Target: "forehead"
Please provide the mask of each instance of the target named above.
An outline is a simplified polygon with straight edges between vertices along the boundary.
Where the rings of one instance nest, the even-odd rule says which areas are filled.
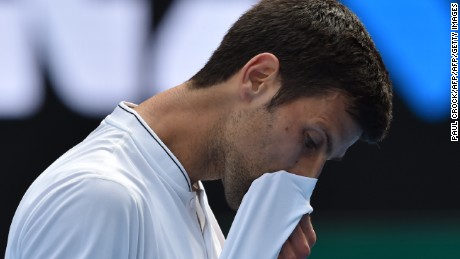
[[[341,117],[346,114],[349,106],[349,99],[346,95],[339,92],[335,92],[326,93],[319,95],[300,97],[296,98],[296,99],[282,105],[281,104],[280,110],[285,113],[293,116],[290,116],[296,119],[318,117],[326,117],[323,119],[329,119],[329,117],[333,118],[337,116]]]

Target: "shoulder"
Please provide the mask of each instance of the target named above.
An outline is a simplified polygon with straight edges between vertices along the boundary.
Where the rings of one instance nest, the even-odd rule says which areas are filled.
[[[98,215],[105,216],[121,221],[129,221],[129,215],[136,215],[139,208],[139,200],[133,188],[120,181],[106,177],[102,177],[98,175],[84,174],[71,179],[62,179],[47,186],[42,188],[36,188],[24,198],[24,207],[20,210],[24,217],[32,224],[36,223],[38,218],[57,219],[70,222],[78,221],[86,217],[90,218]]]
[[[120,210],[134,209],[138,204],[137,195],[133,188],[124,182],[114,178],[95,176],[87,176],[80,179],[76,179],[70,183],[60,188],[61,190],[56,190],[56,195],[66,197],[65,199],[69,199],[73,202],[80,203],[87,208],[90,208],[96,211],[101,209],[114,212]]]

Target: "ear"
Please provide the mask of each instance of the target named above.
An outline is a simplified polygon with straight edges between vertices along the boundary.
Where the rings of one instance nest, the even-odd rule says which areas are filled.
[[[241,98],[246,101],[250,101],[257,97],[269,92],[268,90],[272,87],[275,87],[278,81],[279,63],[278,58],[274,55],[270,53],[262,53],[255,56],[247,62],[240,72],[241,72],[242,77],[241,77],[239,93]]]

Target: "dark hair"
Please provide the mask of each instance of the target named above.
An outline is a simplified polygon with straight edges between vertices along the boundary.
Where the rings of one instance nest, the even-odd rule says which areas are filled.
[[[274,54],[279,60],[282,86],[279,91],[266,106],[270,109],[303,96],[319,95],[338,90],[346,93],[350,98],[348,111],[363,129],[361,139],[371,143],[382,140],[387,133],[392,117],[392,91],[390,79],[381,57],[364,26],[354,14],[336,0],[263,0],[241,16],[229,30],[218,48],[207,63],[191,80],[193,88],[202,88],[226,81],[237,72],[255,55],[266,52]]]

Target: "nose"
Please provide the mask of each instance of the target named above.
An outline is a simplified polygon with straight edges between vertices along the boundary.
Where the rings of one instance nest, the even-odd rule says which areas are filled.
[[[314,178],[318,178],[320,175],[326,161],[326,158],[322,156],[308,156],[304,157],[301,157],[292,167],[287,169],[288,172],[299,175]]]

